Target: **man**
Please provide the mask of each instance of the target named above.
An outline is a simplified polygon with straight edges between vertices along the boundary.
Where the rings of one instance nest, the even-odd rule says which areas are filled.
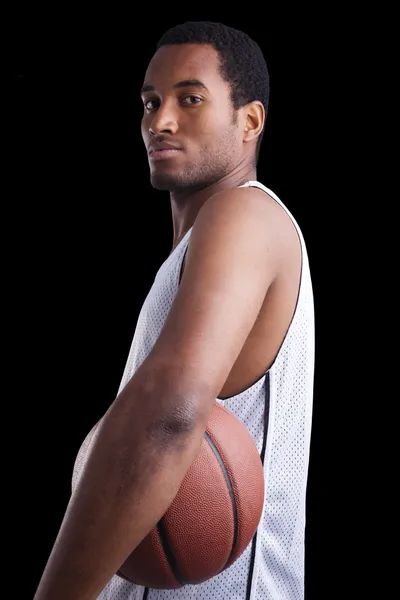
[[[148,156],[152,186],[170,193],[174,235],[172,251],[160,269],[141,311],[119,392],[97,428],[96,436],[82,446],[75,467],[72,495],[60,531],[37,590],[35,600],[158,600],[162,599],[297,600],[304,597],[304,556],[305,506],[311,424],[314,366],[314,327],[313,296],[306,247],[298,224],[275,194],[257,181],[256,166],[268,108],[269,82],[267,66],[259,48],[246,34],[216,23],[192,22],[176,26],[164,34],[146,71],[141,94],[143,105],[142,134]],[[200,446],[212,406],[216,399],[239,417],[253,436],[264,465],[266,488],[264,511],[254,540],[231,567],[203,584],[172,590],[145,589],[119,577],[118,568],[161,518],[173,500]]]

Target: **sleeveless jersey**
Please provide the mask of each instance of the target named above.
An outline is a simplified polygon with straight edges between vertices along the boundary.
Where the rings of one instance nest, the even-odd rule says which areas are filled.
[[[265,478],[265,496],[262,516],[254,538],[232,566],[204,583],[186,586],[176,590],[155,590],[132,584],[116,575],[110,581],[99,595],[97,600],[304,600],[306,494],[311,433],[314,375],[314,309],[313,292],[306,246],[301,230],[291,213],[274,193],[258,181],[249,181],[240,187],[254,186],[263,190],[279,203],[292,220],[301,242],[302,258],[301,278],[296,308],[289,328],[273,364],[261,378],[244,391],[227,399],[216,398],[242,421],[252,436],[262,459]],[[123,388],[150,352],[160,333],[177,292],[180,281],[182,263],[189,243],[192,227],[160,267],[140,312],[118,394]],[[78,454],[74,467],[73,482],[79,477],[92,440],[87,437]]]

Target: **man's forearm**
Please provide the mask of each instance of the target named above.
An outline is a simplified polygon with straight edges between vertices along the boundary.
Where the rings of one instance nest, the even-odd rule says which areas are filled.
[[[133,550],[151,530],[165,513],[176,495],[187,471],[194,460],[200,446],[204,428],[194,420],[177,417],[169,421],[154,418],[152,405],[143,398],[121,400],[115,404],[105,416],[95,444],[92,450],[78,486],[70,501],[58,535],[35,596],[34,600],[94,600]]]

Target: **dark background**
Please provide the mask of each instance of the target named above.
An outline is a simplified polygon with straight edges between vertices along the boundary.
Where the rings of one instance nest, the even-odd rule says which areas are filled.
[[[141,105],[139,89],[159,35],[179,21],[204,19],[220,21],[245,30],[260,44],[268,63],[271,80],[270,106],[258,170],[258,179],[277,193],[298,221],[307,242],[314,287],[316,316],[316,361],[314,413],[307,507],[306,570],[306,600],[328,596],[320,574],[326,567],[325,550],[329,544],[322,536],[327,521],[320,486],[322,471],[321,444],[322,412],[332,391],[328,358],[329,303],[325,253],[329,228],[328,196],[331,183],[323,177],[328,105],[321,72],[322,37],[304,13],[294,16],[290,24],[286,14],[246,15],[245,6],[237,18],[208,11],[182,11],[177,15],[142,17],[114,12],[42,14],[17,24],[11,49],[11,110],[12,140],[9,147],[11,198],[3,228],[7,239],[4,274],[8,284],[6,326],[11,333],[7,348],[13,390],[9,404],[19,424],[19,436],[15,451],[19,458],[11,476],[12,504],[18,505],[18,531],[13,540],[19,586],[27,587],[25,598],[32,598],[58,531],[69,498],[72,469],[76,453],[87,432],[113,401],[120,381],[141,305],[163,260],[169,255],[172,242],[172,224],[168,194],[150,188],[147,159],[140,134]]]

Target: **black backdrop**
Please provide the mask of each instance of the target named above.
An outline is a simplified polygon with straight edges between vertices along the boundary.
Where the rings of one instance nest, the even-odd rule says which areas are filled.
[[[23,429],[18,446],[23,456],[13,474],[12,485],[22,489],[12,497],[24,503],[18,519],[20,530],[14,542],[19,553],[22,545],[30,560],[18,564],[19,586],[27,586],[26,598],[32,597],[55,538],[69,498],[73,461],[84,435],[115,398],[141,305],[157,270],[171,250],[172,228],[168,195],[150,188],[147,161],[140,134],[141,104],[138,90],[158,37],[169,26],[188,19],[219,20],[248,32],[257,40],[266,55],[271,77],[270,106],[257,177],[279,195],[302,227],[308,248],[314,285],[317,329],[314,417],[307,511],[306,577],[307,599],[322,598],[318,575],[322,566],[319,481],[321,476],[320,441],[321,390],[326,373],[322,291],[323,265],[321,224],[325,222],[324,185],[319,178],[323,130],[316,32],[306,18],[290,27],[286,15],[266,14],[263,20],[252,14],[226,17],[225,13],[189,11],[152,19],[117,14],[116,8],[113,13],[43,15],[43,22],[25,23],[12,48],[12,140],[9,153],[12,165],[12,195],[5,234],[9,234],[5,270],[8,283],[11,333],[8,349],[11,366],[15,370],[13,403]]]

